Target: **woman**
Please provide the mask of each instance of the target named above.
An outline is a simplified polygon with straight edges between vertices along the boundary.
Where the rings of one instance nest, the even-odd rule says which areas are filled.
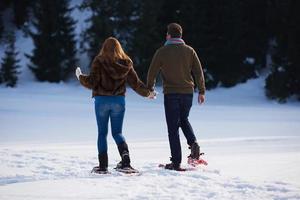
[[[80,68],[76,68],[76,75],[82,85],[89,89],[92,89],[92,95],[95,100],[95,108],[98,130],[98,143],[97,141],[98,151],[99,167],[95,167],[93,170],[98,173],[107,173],[108,162],[107,147],[108,119],[110,119],[111,123],[111,129],[112,135],[118,147],[121,158],[121,160],[116,169],[120,171],[131,170],[135,170],[131,167],[128,146],[122,133],[122,127],[125,110],[125,102],[126,82],[139,94],[142,96],[152,98],[156,95],[149,90],[138,77],[133,67],[132,61],[129,57],[123,50],[117,38],[109,37],[103,44],[99,54],[94,59],[92,65],[90,75],[82,75]]]

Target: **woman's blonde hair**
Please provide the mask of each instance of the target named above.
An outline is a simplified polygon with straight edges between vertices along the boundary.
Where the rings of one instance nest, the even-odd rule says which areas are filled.
[[[129,56],[125,53],[120,43],[117,39],[113,37],[108,37],[104,42],[100,51],[98,55],[99,56],[104,60],[110,62],[115,62],[121,59],[129,61],[131,64],[132,62],[132,61]]]

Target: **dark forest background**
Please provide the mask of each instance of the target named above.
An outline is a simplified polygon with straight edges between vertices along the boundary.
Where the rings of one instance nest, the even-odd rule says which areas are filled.
[[[17,50],[14,44],[15,40],[14,34],[5,30],[2,14],[6,9],[11,9],[13,13],[13,22],[16,28],[22,30],[32,38],[34,43],[34,49],[30,55],[26,55],[30,61],[27,65],[38,81],[60,82],[68,80],[74,71],[74,67],[78,62],[78,55],[87,53],[91,61],[98,52],[104,40],[109,36],[113,36],[119,39],[126,51],[134,61],[135,68],[142,80],[146,80],[147,71],[153,55],[158,47],[163,45],[166,32],[166,26],[173,21],[183,25],[183,39],[196,50],[201,60],[205,74],[207,88],[212,89],[216,87],[232,87],[249,79],[264,75],[266,84],[265,89],[267,97],[283,102],[289,97],[294,96],[300,100],[300,0],[190,0],[183,1],[175,0],[85,0],[79,7],[82,12],[88,10],[92,13],[90,18],[85,22],[91,25],[81,34],[80,41],[76,41],[74,30],[76,22],[71,16],[72,9],[70,0],[0,0],[0,32],[1,44],[6,46],[5,54],[1,61],[0,78],[0,83],[13,87],[17,84],[18,70]],[[76,43],[81,43],[81,48],[76,50]]]

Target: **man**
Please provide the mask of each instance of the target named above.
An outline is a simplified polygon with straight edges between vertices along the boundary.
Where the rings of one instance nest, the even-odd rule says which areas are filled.
[[[194,88],[194,82],[192,74],[193,73],[199,92],[198,101],[201,105],[205,99],[205,82],[201,64],[196,53],[193,48],[185,44],[182,38],[182,29],[180,25],[175,23],[170,23],[167,28],[167,33],[165,45],[157,50],[153,58],[148,72],[147,85],[151,90],[154,90],[155,82],[157,74],[161,72],[163,83],[164,103],[166,120],[168,129],[168,134],[171,153],[171,163],[164,166],[166,169],[175,170],[181,170],[180,165],[182,160],[180,140],[179,137],[179,128],[180,126],[191,150],[190,158],[194,159],[199,159],[200,153],[200,148],[198,144],[194,133],[188,118],[192,104]]]

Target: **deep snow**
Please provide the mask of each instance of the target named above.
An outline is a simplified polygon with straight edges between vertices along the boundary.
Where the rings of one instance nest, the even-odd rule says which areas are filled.
[[[16,44],[20,59],[21,73],[18,87],[13,89],[0,87],[0,200],[37,199],[166,199],[279,199],[283,200],[300,199],[300,102],[291,102],[283,104],[267,100],[264,94],[264,78],[250,80],[231,89],[220,88],[207,92],[205,105],[198,106],[195,97],[190,119],[202,149],[206,153],[204,157],[210,164],[196,171],[182,172],[165,171],[156,167],[160,163],[169,162],[169,151],[163,106],[163,95],[160,88],[158,99],[153,101],[139,97],[129,88],[126,100],[126,112],[124,124],[124,134],[129,144],[133,165],[143,173],[139,176],[125,176],[114,172],[113,168],[119,160],[117,150],[109,134],[109,167],[112,174],[103,176],[91,175],[90,171],[97,163],[97,152],[96,147],[97,131],[91,92],[73,82],[65,84],[36,83],[32,74],[26,66],[29,62],[23,53],[31,53],[33,46],[31,39],[25,37],[21,31],[16,31],[17,39]],[[80,12],[76,7],[72,15],[78,22],[75,30],[77,39],[88,24],[84,20],[90,15],[89,11]],[[85,55],[80,55],[80,66],[87,72],[88,60]],[[184,137],[181,137],[184,158],[189,154]],[[72,6],[78,6],[83,0],[72,0]],[[4,46],[0,45],[0,58],[3,58]],[[182,163],[185,167],[186,159]]]
[[[113,168],[119,160],[117,150],[109,134],[109,167],[113,174],[106,176],[90,175],[90,171],[97,163],[96,139],[97,135],[91,92],[74,83],[67,84],[25,83],[14,89],[0,87],[0,199],[223,199],[300,199],[300,134],[300,114],[299,103],[280,104],[267,100],[263,93],[263,79],[254,79],[230,89],[220,88],[206,93],[206,104],[199,106],[195,101],[191,112],[190,119],[209,165],[196,171],[184,172],[166,171],[157,167],[159,163],[169,162],[169,149],[165,122],[161,89],[157,99],[152,101],[139,96],[128,88],[126,100],[126,112],[124,124],[124,134],[129,144],[133,165],[143,173],[139,176],[123,176],[113,171]],[[181,137],[184,158],[189,154],[185,139]],[[186,166],[185,158],[182,165]]]
[[[31,141],[44,141],[61,142],[94,141],[96,138],[96,124],[93,107],[93,100],[91,97],[91,92],[76,84],[61,84],[33,83],[29,82],[21,85],[14,89],[0,88],[0,93],[1,103],[0,107],[1,133],[2,141],[6,142]],[[190,115],[190,119],[196,132],[201,139],[212,138],[245,137],[284,136],[300,136],[300,127],[299,102],[291,102],[287,104],[280,104],[267,100],[263,93],[263,79],[254,79],[230,89],[224,89],[220,88],[207,92],[205,105],[197,106],[196,97],[194,99],[194,106]],[[166,130],[163,103],[163,95],[159,89],[158,99],[153,101],[144,98],[139,96],[129,89],[126,100],[127,108],[124,130],[129,140],[160,139],[166,139]]]
[[[130,142],[133,161],[133,165],[143,173],[139,176],[129,176],[116,173],[112,169],[118,160],[116,149],[110,144],[110,165],[111,175],[93,175],[88,172],[97,163],[93,145],[74,145],[68,144],[60,145],[14,146],[6,147],[0,151],[2,176],[0,180],[0,199],[7,199],[223,199],[300,199],[299,186],[286,182],[277,177],[277,181],[270,181],[273,177],[267,177],[264,181],[246,180],[243,175],[251,170],[242,171],[241,167],[247,168],[248,163],[253,171],[257,168],[255,176],[262,176],[264,172],[271,175],[267,168],[272,169],[272,164],[283,164],[281,158],[287,158],[291,161],[293,156],[299,157],[299,153],[292,153],[287,156],[279,153],[276,157],[269,152],[260,151],[253,153],[237,153],[233,154],[224,152],[220,153],[224,148],[221,141],[216,148],[214,141],[210,144],[204,142],[210,167],[196,171],[182,172],[167,171],[157,167],[157,163],[167,161],[168,151],[167,144],[162,141],[149,141],[145,142]],[[235,176],[230,176],[223,172],[223,167],[226,166],[235,169]],[[299,164],[299,159],[293,158],[298,162],[286,164],[294,169],[293,164]],[[248,149],[252,145],[238,145]],[[250,163],[259,162],[255,165]]]

